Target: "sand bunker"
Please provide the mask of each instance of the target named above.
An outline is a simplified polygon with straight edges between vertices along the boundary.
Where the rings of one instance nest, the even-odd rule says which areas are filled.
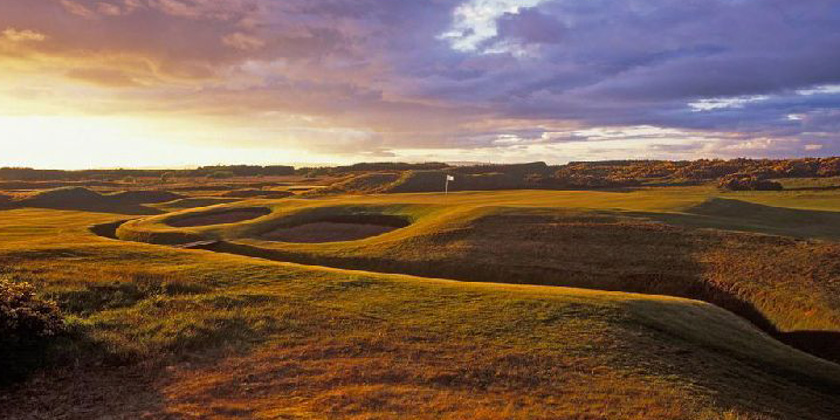
[[[354,215],[336,216],[294,226],[279,227],[258,237],[264,240],[295,243],[318,243],[352,241],[377,236],[405,227],[410,224],[407,219],[396,216],[370,214],[372,215]]]
[[[183,227],[193,227],[232,223],[240,222],[255,219],[270,214],[270,210],[266,208],[248,208],[244,209],[240,209],[216,212],[203,213],[176,218],[166,222],[169,226],[182,228]]]

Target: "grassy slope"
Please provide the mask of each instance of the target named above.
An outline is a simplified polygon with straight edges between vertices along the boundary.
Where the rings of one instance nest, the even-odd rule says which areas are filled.
[[[779,337],[827,357],[837,356],[840,326],[840,245],[824,242],[671,227],[623,216],[629,215],[693,226],[723,228],[770,233],[840,238],[840,213],[826,210],[840,208],[840,193],[826,190],[805,204],[813,210],[773,207],[750,203],[787,204],[799,202],[800,192],[721,194],[710,188],[690,188],[661,188],[630,192],[564,192],[516,191],[497,193],[462,193],[449,195],[417,194],[336,198],[315,201],[245,202],[242,206],[263,205],[275,208],[272,216],[242,223],[185,230],[167,228],[160,217],[129,224],[124,229],[126,239],[153,240],[171,239],[196,240],[202,237],[225,238],[245,247],[224,247],[229,251],[303,263],[479,281],[546,284],[673,295],[703,299],[740,313],[768,330],[779,330]],[[330,212],[351,211],[362,205],[369,210],[405,215],[416,220],[414,226],[371,239],[350,243],[316,244],[286,244],[247,239],[277,224],[314,210]]]
[[[443,418],[721,418],[829,418],[840,409],[836,393],[840,368],[777,343],[732,314],[707,304],[681,299],[548,287],[458,283],[396,275],[381,275],[271,262],[199,251],[186,251],[98,238],[85,229],[90,224],[119,220],[125,216],[42,210],[11,210],[0,217],[0,262],[6,271],[35,282],[74,314],[74,340],[64,343],[56,354],[76,362],[78,368],[46,374],[0,399],[7,416],[28,415],[91,417],[105,413],[119,416],[162,415],[207,416],[388,418],[396,415]]]
[[[163,203],[150,205],[152,207],[162,210],[171,212],[186,209],[211,206],[236,202],[241,200],[234,198],[202,197],[196,198],[185,198]]]

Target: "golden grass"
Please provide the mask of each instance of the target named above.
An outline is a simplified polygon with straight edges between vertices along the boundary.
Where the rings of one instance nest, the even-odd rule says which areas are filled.
[[[663,221],[682,225],[833,238],[840,237],[840,213],[764,206],[748,202],[753,194],[738,195],[739,200],[715,197],[707,187],[647,189],[633,192],[572,192],[516,191],[497,193],[417,194],[331,198],[318,200],[250,201],[232,205],[230,209],[258,206],[273,207],[273,213],[257,220],[179,231],[165,225],[170,218],[201,214],[201,210],[134,221],[120,228],[120,238],[161,243],[188,242],[203,239],[222,239],[228,242],[215,248],[221,251],[309,264],[475,281],[556,285],[671,295],[706,300],[738,313],[789,343],[836,361],[840,358],[840,244],[677,227],[651,221]],[[369,239],[351,242],[316,244],[277,243],[258,239],[278,227],[355,214],[397,215],[413,220],[412,226]],[[784,193],[770,193],[781,201],[789,199]],[[839,202],[837,192],[825,192]]]
[[[0,212],[0,268],[11,275],[33,282],[71,314],[72,336],[56,348],[56,366],[15,390],[0,394],[0,404],[8,417],[96,417],[106,414],[118,417],[251,418],[560,418],[697,419],[829,418],[840,411],[840,367],[776,342],[741,318],[710,304],[678,298],[555,287],[460,282],[265,261],[246,257],[118,241],[94,236],[88,226],[125,219],[123,215],[28,209]],[[398,258],[400,248],[441,244],[441,255],[425,252],[414,257],[429,265],[469,244],[449,238],[475,229],[504,234],[497,222],[517,232],[522,226],[500,217],[511,213],[484,206],[491,198],[466,196],[476,204],[463,207],[440,205],[449,198],[362,197],[363,204],[329,200],[273,202],[276,213],[289,216],[310,206],[375,205],[379,211],[414,217],[414,226],[360,242],[361,246],[387,247]],[[248,220],[239,224],[185,229],[191,235],[246,235],[261,224]],[[685,197],[676,197],[671,204],[639,204],[648,207],[696,205]],[[505,192],[499,198],[509,206],[528,198]],[[441,237],[415,238],[414,228],[438,231]],[[313,246],[354,252],[347,244]],[[127,227],[169,230],[166,226],[133,224]],[[541,201],[564,201],[572,198],[542,197]],[[264,205],[259,200],[242,205]]]

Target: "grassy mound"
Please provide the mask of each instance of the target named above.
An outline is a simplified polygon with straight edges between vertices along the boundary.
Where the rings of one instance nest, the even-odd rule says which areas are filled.
[[[135,191],[112,194],[102,194],[84,187],[65,187],[40,192],[13,202],[14,207],[29,207],[68,210],[76,210],[96,212],[150,215],[148,214],[160,214],[158,210],[143,206],[143,204],[170,201],[181,196],[172,193],[160,191]]]
[[[438,202],[428,196],[397,196],[276,204],[273,215],[246,226],[234,225],[202,232],[207,237],[226,240],[217,250],[300,263],[383,272],[391,272],[474,281],[555,285],[686,297],[708,301],[739,314],[779,338],[825,357],[836,358],[840,351],[840,290],[835,280],[840,277],[840,244],[674,226],[647,220],[642,212],[624,213],[547,208],[487,207],[477,194],[453,195]],[[412,220],[412,225],[384,235],[341,244],[290,244],[254,239],[279,227],[290,227],[324,219],[342,212],[397,214]],[[767,226],[796,230],[807,211],[791,209],[767,210],[765,206],[720,199],[706,202],[691,205],[675,200],[673,206],[681,211],[705,212],[713,223],[727,223],[729,212],[745,214],[740,223],[748,225],[751,217],[762,219]],[[532,204],[588,194],[533,194]],[[155,218],[139,223],[138,229],[156,228],[161,219]],[[613,205],[631,194],[611,193],[615,199],[604,203]],[[407,204],[415,199],[429,204]],[[653,219],[662,218],[659,212],[650,214]],[[690,213],[671,213],[677,218]]]
[[[169,202],[183,198],[184,196],[176,193],[165,191],[151,190],[141,191],[125,191],[107,195],[106,197],[119,202],[138,204],[148,204]]]
[[[339,192],[355,194],[364,194],[388,192],[392,185],[401,179],[402,175],[397,172],[376,172],[372,173],[364,173],[359,175],[355,175],[331,185],[326,189],[316,190],[315,192],[322,194],[324,193]]]
[[[215,210],[169,217],[166,222],[169,226],[176,227],[193,227],[208,226],[226,224],[241,222],[255,219],[267,215],[271,213],[271,209],[260,207],[254,208],[239,208],[231,210]]]
[[[116,237],[123,240],[175,245],[197,242],[217,237],[213,230],[223,230],[232,226],[239,226],[231,224],[248,224],[271,213],[271,209],[264,206],[247,205],[238,207],[234,204],[230,207],[196,208],[159,216],[146,220],[132,220],[120,225],[116,231]]]
[[[184,198],[154,205],[157,208],[168,211],[177,211],[185,209],[190,209],[202,207],[208,207],[223,204],[227,204],[239,201],[241,199],[228,198],[206,197],[197,197],[193,198]]]
[[[150,190],[126,191],[109,194],[102,194],[84,187],[65,187],[39,192],[23,201],[27,205],[47,207],[83,207],[87,205],[110,204],[136,204],[159,203],[171,201],[182,198],[182,195],[166,191]]]
[[[84,187],[64,187],[36,193],[22,202],[27,205],[49,207],[51,208],[95,205],[108,201],[104,196],[94,191]]]
[[[189,234],[181,238],[198,239],[257,238],[282,234],[283,229],[296,228],[295,233],[302,233],[310,228],[302,226],[318,223],[368,225],[384,226],[388,231],[405,227],[424,215],[429,209],[424,206],[311,206],[321,201],[299,200],[285,201],[281,203],[274,201],[258,200],[207,209],[194,209],[143,219],[131,221],[122,225],[118,231],[118,235],[121,239],[147,242],[166,243],[184,243],[172,241],[180,235]],[[156,242],[163,239],[167,242]],[[329,239],[328,233],[324,239]]]

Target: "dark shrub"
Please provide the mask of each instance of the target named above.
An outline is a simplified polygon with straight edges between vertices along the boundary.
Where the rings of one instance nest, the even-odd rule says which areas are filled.
[[[630,178],[624,178],[616,176],[605,176],[581,174],[574,173],[570,174],[562,170],[555,173],[555,186],[559,188],[578,189],[615,188],[633,187],[641,184],[638,180]]]
[[[818,172],[818,176],[823,177],[831,177],[840,176],[840,158],[830,158],[822,161],[819,168]]]
[[[758,180],[755,185],[755,190],[762,191],[779,191],[783,190],[783,186],[779,183],[774,181],[768,180]]]
[[[734,191],[779,191],[783,189],[783,187],[780,183],[773,181],[759,178],[759,177],[741,174],[733,174],[720,179],[718,184],[719,188]]]
[[[207,175],[207,178],[216,179],[227,179],[232,178],[236,175],[233,172],[229,171],[216,171]]]
[[[33,286],[27,283],[15,282],[7,277],[0,277],[0,373],[0,386],[5,386],[20,380],[31,370],[44,362],[46,349],[52,338],[64,331],[65,325],[54,302],[40,299],[36,296]]]

